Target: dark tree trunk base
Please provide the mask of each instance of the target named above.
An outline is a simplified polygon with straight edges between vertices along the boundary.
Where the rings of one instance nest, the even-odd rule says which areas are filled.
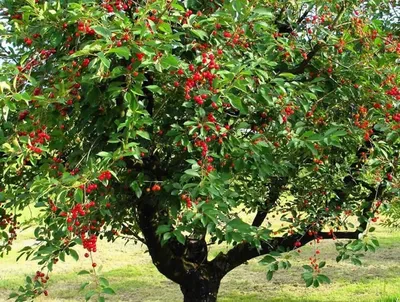
[[[213,279],[215,278],[205,279],[208,278],[203,276],[199,278],[188,278],[193,281],[184,285],[186,286],[181,285],[181,290],[183,294],[184,298],[184,302],[216,302],[219,288],[221,280]],[[194,275],[198,275],[195,272]]]

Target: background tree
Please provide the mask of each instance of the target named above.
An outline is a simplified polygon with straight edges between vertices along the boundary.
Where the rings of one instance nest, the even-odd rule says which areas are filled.
[[[396,25],[398,18],[398,1],[289,1],[267,0],[183,1],[1,0],[3,24],[0,28],[3,39],[1,46],[0,104],[1,108],[0,143],[1,190],[0,197],[1,254],[9,251],[20,227],[18,216],[20,211],[32,205],[42,210],[35,220],[36,244],[24,248],[20,253],[39,261],[41,269],[14,297],[21,301],[47,292],[46,277],[56,263],[67,255],[78,258],[74,246],[82,244],[93,261],[91,273],[96,275],[96,243],[99,238],[132,240],[146,245],[154,264],[161,273],[181,286],[185,301],[215,301],[221,279],[234,268],[259,255],[266,255],[262,262],[268,265],[267,279],[277,270],[290,267],[289,257],[280,255],[312,241],[316,244],[324,238],[347,238],[355,240],[337,243],[338,259],[350,259],[358,265],[361,250],[374,250],[378,243],[369,224],[378,220],[379,207],[398,195],[397,168],[400,123],[398,78],[400,45]],[[307,286],[328,282],[328,277],[319,273],[325,262],[319,262],[317,250],[302,274]],[[209,245],[231,243],[232,249],[208,259]],[[99,296],[113,292],[101,278]],[[250,224],[242,219],[242,212],[255,215]],[[282,223],[279,227],[271,224],[278,219]],[[99,292],[90,291],[87,300]]]

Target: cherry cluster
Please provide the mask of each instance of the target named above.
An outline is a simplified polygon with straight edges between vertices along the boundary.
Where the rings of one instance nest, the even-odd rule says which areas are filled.
[[[48,273],[47,275],[44,273],[40,271],[37,271],[33,279],[35,281],[39,282],[41,287],[43,288],[46,283],[48,282],[49,278]],[[46,296],[48,296],[48,292],[46,289],[42,290],[35,289],[34,291],[35,295],[39,295],[43,293]]]
[[[112,175],[110,171],[105,171],[101,173],[98,177],[98,178],[100,181],[109,180],[111,179]]]
[[[208,97],[208,95],[204,93],[192,96],[194,88],[201,89],[206,89],[213,93],[219,92],[213,88],[213,82],[216,77],[217,76],[210,71],[220,69],[220,65],[215,62],[215,56],[211,53],[212,54],[202,53],[202,64],[196,68],[194,64],[190,64],[188,69],[192,74],[192,76],[186,79],[186,82],[184,87],[185,93],[185,100],[189,101],[193,98],[193,99],[199,106],[203,105]],[[177,72],[178,75],[184,75],[185,73],[183,69],[179,69]],[[173,86],[177,86],[177,82],[175,82]]]
[[[37,131],[31,131],[28,135],[26,132],[22,132],[18,133],[22,136],[26,136],[27,135],[30,137],[31,141],[28,145],[28,149],[32,150],[34,153],[41,154],[43,150],[37,145],[42,145],[47,143],[51,138],[51,136],[45,132],[47,126],[43,126],[43,127],[36,130]],[[20,114],[20,119],[21,117],[26,118],[24,117],[30,113],[26,111],[25,111],[21,113]]]
[[[95,32],[90,26],[90,20],[88,20],[84,22],[80,20],[80,21],[77,22],[77,33],[76,31],[75,35],[78,36],[82,33],[89,35],[94,35],[95,33]],[[67,24],[64,24],[64,28],[68,27],[67,26]]]
[[[395,98],[395,99],[400,101],[400,89],[399,91],[398,87],[394,86],[394,87],[387,91],[386,94]]]
[[[8,233],[7,246],[11,246],[16,239],[17,238],[17,234],[16,232],[19,228],[17,221],[14,215],[12,214],[7,214],[3,209],[0,209],[0,230],[4,229],[8,227],[9,227]]]
[[[192,201],[189,195],[183,194],[182,193],[181,198],[182,200],[186,202],[187,209],[188,208],[192,208]]]
[[[95,234],[91,234],[88,238],[87,235],[85,233],[81,233],[81,238],[84,250],[85,249],[89,251],[87,252],[96,252],[97,250],[97,237]],[[85,257],[87,257],[87,254],[85,254]]]
[[[125,10],[123,11],[125,11],[129,9],[132,5],[133,4],[133,0],[105,0],[104,2],[103,0],[102,7],[105,9],[110,13],[113,13],[115,9],[119,11]]]
[[[85,189],[85,185],[80,185],[80,187],[78,187],[82,190],[85,190],[86,188],[86,193],[89,194],[97,190],[98,189],[98,185],[96,184],[91,184],[87,185],[87,186]]]

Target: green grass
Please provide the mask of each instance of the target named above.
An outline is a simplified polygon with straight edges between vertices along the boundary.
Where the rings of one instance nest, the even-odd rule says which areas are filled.
[[[331,278],[332,284],[324,285],[317,289],[305,287],[301,279],[302,265],[307,264],[308,258],[312,252],[312,247],[304,247],[301,254],[295,257],[292,261],[293,267],[287,271],[278,271],[272,281],[268,282],[265,276],[266,268],[258,264],[259,259],[255,259],[231,272],[223,279],[220,290],[219,301],[226,302],[242,301],[246,302],[269,301],[297,301],[335,301],[339,302],[352,301],[356,299],[360,301],[370,301],[393,302],[400,301],[400,231],[392,231],[378,227],[376,235],[380,238],[381,246],[376,253],[367,253],[362,267],[358,267],[347,263],[336,263],[335,258],[336,253],[333,241],[322,242],[318,247],[321,251],[320,260],[324,260],[328,263],[322,272]],[[95,255],[95,261],[103,267],[103,274],[111,283],[117,294],[109,301],[166,301],[171,302],[183,300],[178,286],[170,281],[157,271],[144,247],[118,241],[114,244],[100,241],[98,245],[98,251]],[[90,268],[90,261],[83,257],[77,262],[71,259],[67,259],[66,263],[59,263],[55,268],[49,283],[49,290],[50,296],[46,298],[39,298],[38,301],[82,301],[84,296],[79,290],[80,284],[90,280],[90,275],[77,276],[78,271]],[[12,253],[0,261],[0,301],[5,301],[9,293],[17,289],[23,282],[26,275],[32,275],[38,268],[35,262],[21,260],[15,263],[16,251],[31,241],[31,233],[27,232],[16,243]],[[212,249],[210,253],[210,258],[227,247],[221,245]],[[80,255],[83,256],[83,250],[79,250]]]

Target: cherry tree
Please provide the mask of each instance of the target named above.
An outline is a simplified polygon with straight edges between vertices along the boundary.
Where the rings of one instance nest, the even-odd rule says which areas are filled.
[[[30,223],[20,221],[20,212],[31,206],[41,209],[33,224],[36,243],[22,249],[19,255],[37,260],[40,268],[13,297],[19,302],[47,293],[47,282],[54,267],[70,256],[78,260],[77,245],[82,245],[93,265],[80,273],[96,275],[97,240],[125,240],[146,245],[154,264],[163,275],[180,285],[185,301],[215,301],[222,278],[230,271],[251,259],[262,255],[269,280],[278,269],[290,269],[290,257],[309,241],[315,246],[314,255],[304,267],[303,279],[308,287],[331,281],[323,272],[324,262],[319,254],[318,243],[324,239],[351,239],[336,241],[337,261],[348,259],[358,265],[363,251],[374,251],[378,244],[372,224],[378,221],[380,208],[388,206],[393,198],[399,197],[399,183],[397,174],[400,126],[399,54],[398,1],[332,0],[328,1],[228,0],[201,1],[121,0],[105,1],[83,0],[0,0],[1,13],[0,136],[0,254],[8,253],[21,228]],[[98,288],[87,293],[86,299],[97,298],[101,301],[114,292],[105,279],[99,276]],[[228,243],[231,248],[211,259],[208,254],[210,246]]]

